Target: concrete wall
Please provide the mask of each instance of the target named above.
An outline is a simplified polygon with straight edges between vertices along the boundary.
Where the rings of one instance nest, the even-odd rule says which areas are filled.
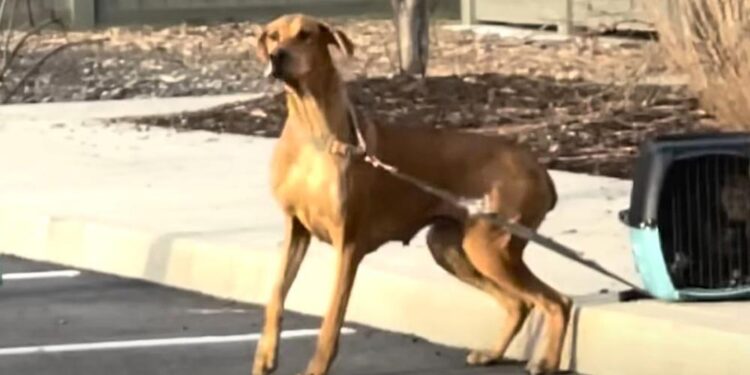
[[[643,0],[526,0],[522,1],[514,0],[461,0],[461,13],[463,22],[467,24],[478,23],[500,23],[556,26],[560,29],[566,29],[571,26],[596,28],[600,26],[611,26],[629,20],[647,21],[647,16],[643,6]],[[665,4],[668,0],[648,0]],[[628,28],[642,28],[632,23]]]
[[[183,22],[196,23],[206,23],[228,21],[252,20],[262,22],[284,13],[301,12],[319,16],[346,16],[391,17],[390,0],[44,0],[67,4],[66,8],[70,11],[73,27],[85,28],[96,26],[139,24],[170,24]],[[459,19],[460,0],[427,0],[435,3],[438,16]]]
[[[30,22],[29,13],[29,6],[30,8],[32,17],[35,22],[46,19],[53,13],[65,20],[70,20],[70,9],[68,5],[68,0],[32,0],[27,4],[27,0],[18,0],[14,15],[14,24],[20,26],[26,25]],[[5,17],[0,22],[0,27],[7,26],[7,20],[10,18],[12,1],[8,0],[6,6]]]

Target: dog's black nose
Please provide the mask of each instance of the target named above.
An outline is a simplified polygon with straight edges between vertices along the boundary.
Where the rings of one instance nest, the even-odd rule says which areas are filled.
[[[282,49],[278,49],[270,54],[270,58],[272,63],[277,66],[279,66],[287,59],[288,55],[286,51]]]

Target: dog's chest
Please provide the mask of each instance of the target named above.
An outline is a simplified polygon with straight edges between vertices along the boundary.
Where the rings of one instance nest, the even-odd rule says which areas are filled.
[[[315,236],[325,242],[331,242],[332,232],[335,228],[340,227],[343,221],[345,196],[344,191],[344,180],[338,164],[333,155],[325,153],[310,145],[303,145],[293,152],[275,156],[272,178],[273,193],[286,212],[297,217],[304,226]]]

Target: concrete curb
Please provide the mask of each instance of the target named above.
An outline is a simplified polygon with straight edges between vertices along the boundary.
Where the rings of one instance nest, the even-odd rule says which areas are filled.
[[[50,216],[39,213],[0,209],[0,252],[28,259],[50,262],[130,278],[134,278],[223,298],[258,304],[266,302],[276,274],[279,252],[274,249],[241,248],[235,245],[220,245],[200,240],[157,235],[136,229],[114,226],[99,222]],[[420,279],[363,266],[359,272],[347,316],[348,320],[388,330],[414,334],[435,342],[462,347],[490,348],[501,321],[501,310],[482,294],[459,283]],[[312,245],[287,301],[287,308],[293,311],[319,316],[327,307],[333,280],[334,253]],[[515,358],[528,358],[529,351],[522,339],[513,349]],[[528,335],[538,334],[538,323],[526,325],[524,332]]]
[[[575,367],[588,374],[737,374],[750,372],[750,327],[737,312],[740,308],[750,312],[750,305],[731,303],[724,306],[707,304],[668,304],[651,301],[643,301],[627,304],[608,304],[581,310],[578,318]],[[726,311],[736,311],[730,314]]]
[[[28,259],[47,261],[120,276],[145,280],[168,286],[239,301],[262,304],[266,301],[275,274],[278,255],[277,249],[255,249],[150,233],[100,222],[9,209],[0,211],[0,252]],[[714,308],[707,305],[670,305],[651,301],[623,304],[590,302],[580,302],[571,321],[565,346],[564,366],[588,374],[735,374],[750,369],[750,326],[739,327],[716,321],[707,312]],[[482,294],[451,279],[435,281],[363,267],[358,277],[346,320],[389,330],[417,335],[434,342],[459,347],[489,348],[501,323],[501,310]],[[326,308],[332,283],[333,253],[312,247],[286,304],[290,310],[318,316]],[[532,356],[533,343],[539,338],[542,329],[538,315],[532,315],[509,350],[509,357],[524,360]],[[672,320],[676,315],[687,319]]]

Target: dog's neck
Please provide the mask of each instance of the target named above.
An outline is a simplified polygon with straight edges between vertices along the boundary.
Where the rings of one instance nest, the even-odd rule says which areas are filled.
[[[316,72],[316,75],[307,78],[294,85],[286,84],[287,105],[289,116],[296,119],[288,125],[297,127],[297,131],[306,132],[309,136],[317,138],[326,138],[331,137],[341,142],[348,143],[356,142],[349,119],[349,102],[343,81],[335,68],[331,66]]]

